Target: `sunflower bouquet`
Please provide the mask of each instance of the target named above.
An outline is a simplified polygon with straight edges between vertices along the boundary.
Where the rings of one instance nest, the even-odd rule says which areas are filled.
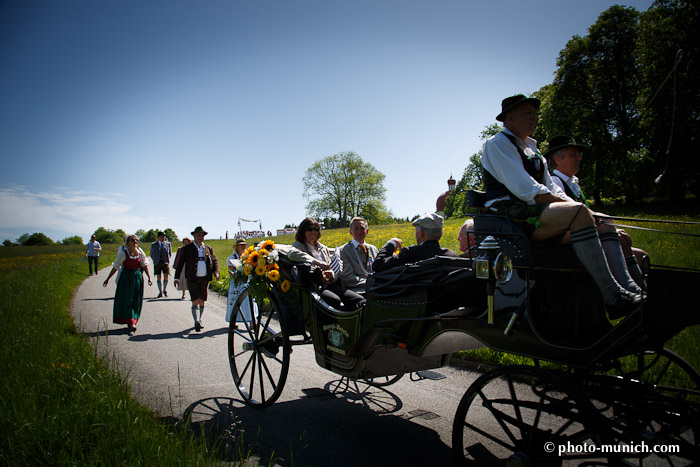
[[[248,247],[241,257],[241,263],[235,271],[233,279],[238,283],[249,282],[249,293],[255,298],[261,300],[265,298],[268,292],[274,288],[278,288],[283,292],[288,292],[291,286],[289,280],[281,280],[279,269],[279,252],[276,248],[273,240],[266,240],[261,242],[257,245]]]

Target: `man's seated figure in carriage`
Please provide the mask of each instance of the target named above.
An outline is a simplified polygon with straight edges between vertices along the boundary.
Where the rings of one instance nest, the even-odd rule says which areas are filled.
[[[457,257],[458,255],[449,249],[441,247],[439,241],[442,236],[443,230],[443,219],[439,214],[430,213],[422,216],[412,222],[415,229],[416,245],[406,248],[402,248],[402,240],[398,238],[393,238],[386,243],[379,251],[373,265],[373,271],[378,272],[386,270],[396,266],[403,265],[438,256],[442,256]],[[398,255],[393,254],[395,251],[399,251]]]
[[[574,137],[562,135],[553,137],[549,142],[547,152],[543,153],[552,173],[552,181],[559,186],[571,200],[581,202],[590,207],[579,185],[577,175],[584,152],[589,149],[586,145],[577,144]],[[598,223],[598,232],[606,257],[609,258],[613,255],[623,254],[626,265],[626,270],[619,271],[613,268],[621,262],[617,261],[613,262],[608,260],[615,278],[621,284],[629,280],[628,275],[633,279],[637,286],[644,288],[644,274],[640,268],[640,264],[648,263],[648,254],[643,250],[631,247],[631,237],[623,230],[616,230],[606,219],[604,214],[597,213],[596,219]]]
[[[485,207],[491,211],[507,216],[524,230],[533,242],[543,241],[565,234],[564,242],[570,242],[577,257],[592,277],[601,292],[609,317],[616,318],[628,314],[640,307],[642,299],[636,288],[628,290],[614,278],[609,265],[616,258],[606,258],[598,234],[593,214],[583,203],[573,201],[552,181],[544,158],[537,149],[537,143],[531,136],[535,131],[540,100],[520,94],[503,99],[501,112],[495,119],[504,123],[504,130],[485,142],[481,158],[486,196]]]

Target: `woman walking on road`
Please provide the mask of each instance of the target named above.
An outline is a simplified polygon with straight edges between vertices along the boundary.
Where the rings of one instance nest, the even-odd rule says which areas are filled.
[[[183,248],[191,242],[191,241],[188,237],[184,237],[182,246],[177,249],[176,256],[174,261],[173,268],[175,271],[178,267],[181,260],[182,262],[182,254]],[[175,287],[182,292],[182,299],[185,300],[185,291],[189,289],[187,289],[187,283],[185,275],[185,270],[183,269],[180,275],[178,285]]]
[[[153,285],[148,268],[148,259],[142,249],[138,247],[138,236],[129,234],[125,239],[125,245],[120,247],[112,269],[102,285],[106,287],[111,277],[118,271],[117,284],[113,309],[113,322],[119,324],[126,324],[130,335],[136,332],[136,326],[141,313],[143,297],[143,271],[148,278],[148,286]]]

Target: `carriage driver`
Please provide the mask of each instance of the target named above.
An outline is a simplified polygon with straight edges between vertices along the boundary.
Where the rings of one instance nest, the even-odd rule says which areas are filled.
[[[504,130],[488,139],[484,145],[481,158],[486,198],[485,207],[492,212],[508,216],[528,233],[532,241],[542,241],[571,231],[570,240],[567,235],[563,241],[570,242],[578,258],[593,278],[600,290],[610,318],[615,319],[633,312],[640,307],[642,300],[641,295],[626,290],[614,279],[603,251],[592,212],[583,203],[572,201],[553,181],[548,172],[546,161],[537,149],[537,142],[530,136],[534,133],[540,100],[520,94],[505,98],[502,102],[502,109],[495,119],[504,123]]]

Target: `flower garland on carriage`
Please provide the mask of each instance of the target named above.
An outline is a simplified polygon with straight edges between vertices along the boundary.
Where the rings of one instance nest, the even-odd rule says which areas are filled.
[[[248,283],[248,290],[252,297],[261,303],[266,300],[269,292],[274,289],[278,289],[285,293],[290,290],[291,284],[289,280],[285,279],[280,281],[281,278],[279,268],[279,251],[272,240],[264,240],[257,245],[248,247],[241,257],[241,263],[235,271],[232,278],[237,284]]]

